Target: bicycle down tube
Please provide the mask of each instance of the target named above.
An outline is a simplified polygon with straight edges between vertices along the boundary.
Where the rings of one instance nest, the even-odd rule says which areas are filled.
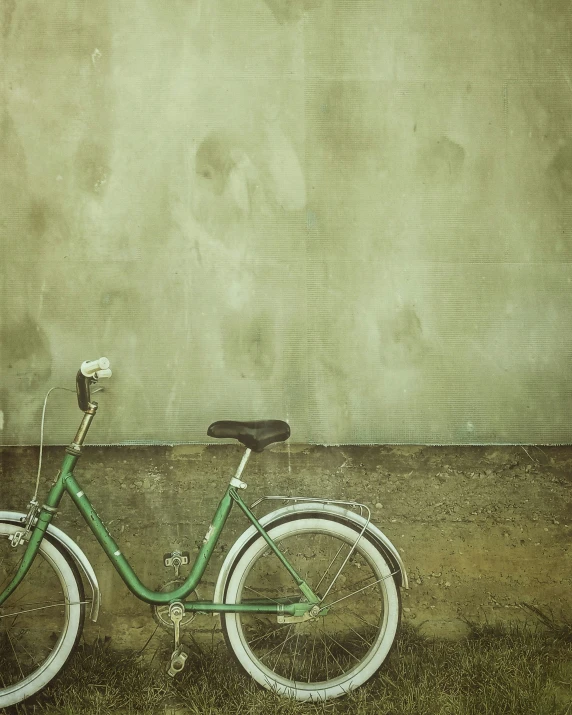
[[[72,473],[80,454],[67,454],[56,479],[39,514],[37,522],[33,529],[20,566],[13,580],[0,595],[0,606],[21,582],[33,561],[46,530],[54,515],[65,492],[69,494],[96,538],[129,590],[141,600],[150,604],[160,605],[182,600],[196,589],[208,564],[234,502],[238,504],[241,510],[265,540],[291,575],[298,588],[298,595],[279,603],[274,600],[265,604],[261,599],[250,602],[234,604],[215,603],[211,601],[191,601],[184,604],[186,611],[198,611],[206,613],[238,612],[275,613],[298,615],[320,601],[272,540],[240,497],[233,486],[229,486],[220,502],[191,571],[182,585],[170,592],[158,592],[144,587]],[[300,596],[304,596],[306,602],[300,604]]]

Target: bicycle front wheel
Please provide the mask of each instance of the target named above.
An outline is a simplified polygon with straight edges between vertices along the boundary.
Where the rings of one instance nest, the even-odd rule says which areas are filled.
[[[36,693],[55,677],[64,665],[76,644],[82,629],[84,616],[84,595],[81,579],[75,567],[55,544],[45,537],[40,545],[40,549],[29,571],[20,585],[0,608],[0,709],[15,704]],[[12,547],[9,537],[23,527],[0,522],[0,592],[7,586],[20,563],[25,546]]]
[[[327,517],[295,517],[271,528],[268,533],[289,561],[320,598],[322,611],[316,618],[302,622],[279,623],[276,615],[247,613],[222,614],[223,632],[241,667],[262,686],[298,700],[325,700],[343,695],[366,682],[380,667],[389,653],[398,629],[401,608],[399,592],[390,567],[377,545],[353,526]],[[263,538],[259,535],[245,550],[235,563],[228,580],[225,603],[238,603],[265,599],[280,603],[304,600],[292,578]]]

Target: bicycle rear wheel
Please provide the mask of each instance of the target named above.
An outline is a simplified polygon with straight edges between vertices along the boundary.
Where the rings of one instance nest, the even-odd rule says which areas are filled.
[[[80,636],[85,612],[83,586],[77,570],[62,551],[45,537],[40,546],[40,550],[22,583],[0,608],[0,708],[15,704],[36,693],[55,677],[67,661]],[[12,547],[9,537],[23,527],[0,522],[0,593],[10,581],[22,558],[24,547]]]
[[[317,618],[301,622],[279,623],[276,616],[250,613],[222,615],[223,630],[228,644],[243,669],[262,686],[298,700],[325,700],[343,695],[366,682],[380,667],[389,653],[395,638],[400,620],[401,606],[398,588],[389,565],[377,546],[352,525],[316,515],[296,517],[271,528],[268,533],[291,563],[321,599],[325,610]],[[258,535],[237,559],[229,576],[225,594],[225,603],[236,603],[264,599],[280,603],[289,598],[303,600],[296,584],[262,537]]]

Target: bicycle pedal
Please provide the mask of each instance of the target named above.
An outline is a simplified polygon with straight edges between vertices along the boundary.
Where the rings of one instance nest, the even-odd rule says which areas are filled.
[[[164,554],[163,560],[165,567],[173,567],[175,570],[175,575],[178,579],[180,566],[184,565],[188,565],[190,560],[190,556],[189,552],[173,551],[173,552]]]
[[[178,551],[173,552],[165,553],[163,559],[165,567],[188,565],[190,557],[189,552],[185,551],[182,552]]]
[[[188,653],[184,647],[182,645],[172,653],[171,658],[170,666],[166,672],[172,677],[174,677],[183,670],[185,664],[188,657]]]

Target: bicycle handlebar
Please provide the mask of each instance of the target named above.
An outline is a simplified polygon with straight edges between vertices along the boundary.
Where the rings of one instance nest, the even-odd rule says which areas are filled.
[[[87,361],[83,362],[76,376],[76,390],[79,409],[85,412],[90,409],[90,385],[95,383],[98,379],[111,377],[112,373],[108,358],[102,357],[97,360]]]
[[[110,362],[105,356],[96,360],[83,362],[80,368],[80,372],[86,377],[90,377],[98,372],[98,378],[99,377],[107,377],[111,376],[111,370],[109,370]],[[103,375],[99,373],[104,372],[110,373]]]

